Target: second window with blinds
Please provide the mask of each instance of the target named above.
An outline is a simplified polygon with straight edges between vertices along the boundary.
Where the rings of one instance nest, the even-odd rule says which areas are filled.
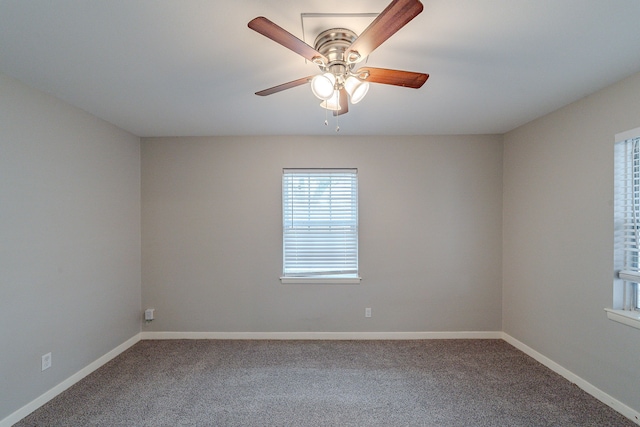
[[[283,283],[359,283],[358,258],[358,178],[356,169],[284,169],[282,179],[283,258],[283,271],[281,279]]]
[[[615,154],[615,225],[614,248],[616,277],[622,281],[614,281],[614,308],[625,310],[640,310],[640,255],[640,128],[616,135]]]

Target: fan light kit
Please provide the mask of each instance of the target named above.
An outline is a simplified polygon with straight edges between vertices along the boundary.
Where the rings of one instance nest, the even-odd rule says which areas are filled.
[[[248,23],[248,27],[309,60],[321,69],[319,74],[302,78],[257,92],[256,95],[265,96],[305,84],[310,83],[312,93],[321,101],[320,106],[337,117],[348,112],[349,103],[356,104],[362,100],[368,92],[370,83],[386,84],[418,89],[427,81],[429,74],[370,67],[355,67],[385,41],[423,11],[423,4],[418,0],[393,0],[359,36],[354,32],[345,28],[334,28],[323,31],[317,36],[313,48],[309,45],[264,17],[257,17]]]

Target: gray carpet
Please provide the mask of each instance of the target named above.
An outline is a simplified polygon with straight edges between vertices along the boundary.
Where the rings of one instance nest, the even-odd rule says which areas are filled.
[[[636,426],[632,422],[502,340],[341,341],[174,340],[140,342],[21,421],[15,426],[528,426]]]

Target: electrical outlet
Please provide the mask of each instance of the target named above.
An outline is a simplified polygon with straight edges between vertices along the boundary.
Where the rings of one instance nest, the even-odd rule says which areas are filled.
[[[365,308],[365,317],[370,318],[372,316],[372,312],[371,308]]]
[[[52,356],[50,352],[41,357],[41,370],[43,371],[51,367],[52,363]]]

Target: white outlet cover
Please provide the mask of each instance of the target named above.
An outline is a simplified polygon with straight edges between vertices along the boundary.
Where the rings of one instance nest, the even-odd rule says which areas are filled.
[[[51,367],[52,363],[52,358],[51,353],[48,353],[44,355],[43,354],[41,362],[42,370],[43,371]]]

